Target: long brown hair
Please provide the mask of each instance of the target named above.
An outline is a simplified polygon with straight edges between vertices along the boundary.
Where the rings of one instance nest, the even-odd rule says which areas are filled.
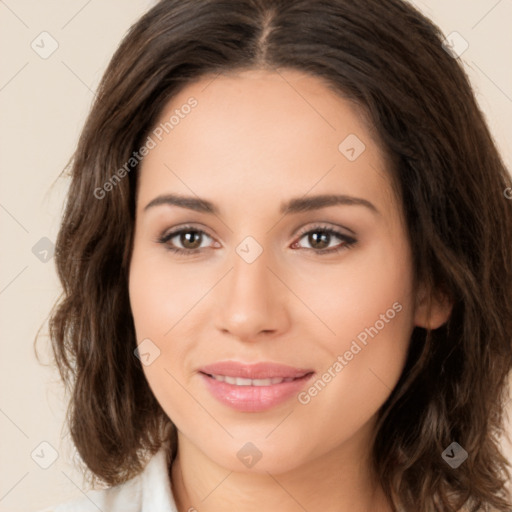
[[[391,502],[412,512],[490,509],[510,511],[511,503],[504,484],[511,477],[497,438],[503,431],[508,374],[512,367],[512,204],[503,194],[512,183],[477,104],[461,62],[443,49],[442,31],[407,2],[393,0],[162,0],[129,30],[106,70],[70,167],[71,183],[56,246],[55,261],[63,292],[51,313],[49,328],[56,364],[71,396],[67,417],[72,440],[93,478],[113,486],[135,476],[168,436],[175,449],[175,429],[151,392],[134,351],[136,342],[127,284],[133,235],[138,161],[134,157],[167,102],[185,86],[205,75],[254,68],[291,68],[323,78],[337,93],[355,101],[370,119],[385,152],[393,159],[391,172],[404,209],[417,279],[450,296],[454,306],[448,324],[433,331],[417,328],[413,332],[407,362],[397,386],[380,410],[372,466]],[[455,441],[468,452],[468,459],[455,470],[444,460],[441,453]]]

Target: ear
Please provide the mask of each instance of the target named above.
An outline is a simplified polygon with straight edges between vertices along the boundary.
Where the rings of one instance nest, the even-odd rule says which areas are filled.
[[[432,293],[424,285],[420,285],[416,297],[416,304],[414,318],[414,325],[420,327],[431,330],[437,329],[447,322],[452,311],[453,303],[446,294],[439,291]]]

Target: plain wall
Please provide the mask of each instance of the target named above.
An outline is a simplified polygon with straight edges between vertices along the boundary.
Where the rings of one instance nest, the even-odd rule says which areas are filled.
[[[33,511],[81,495],[82,476],[72,465],[73,450],[63,430],[65,399],[56,370],[40,365],[34,356],[33,342],[37,329],[43,324],[39,346],[44,360],[50,359],[43,349],[48,342],[46,320],[60,290],[51,253],[51,243],[55,242],[68,182],[60,179],[51,187],[71,156],[100,78],[109,60],[127,29],[152,3],[147,0],[59,1],[7,0],[0,2],[0,39],[3,49],[0,71],[0,117],[1,163],[0,216],[2,239],[0,274],[1,341],[0,378],[0,430],[1,434],[0,511]],[[456,30],[468,41],[469,47],[462,57],[492,132],[508,167],[512,169],[512,14],[512,2],[484,0],[419,0],[414,3],[440,26],[446,36]],[[30,46],[34,40],[39,52],[50,51],[52,42],[39,36],[45,30],[58,42],[58,49],[45,60]],[[51,444],[59,456],[47,470],[40,467],[52,461],[52,449],[42,442]],[[512,461],[512,447],[504,443],[507,455]],[[512,400],[507,409],[512,412]]]

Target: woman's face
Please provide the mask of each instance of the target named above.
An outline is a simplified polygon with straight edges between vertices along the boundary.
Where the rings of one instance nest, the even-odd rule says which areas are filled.
[[[318,78],[290,70],[279,72],[253,71],[207,78],[187,87],[168,104],[150,136],[140,170],[135,235],[129,282],[130,299],[143,368],[153,393],[178,430],[180,435],[215,463],[236,471],[282,472],[310,462],[318,457],[349,452],[358,457],[367,452],[377,412],[399,380],[415,320],[411,252],[384,156],[353,105],[327,88]]]

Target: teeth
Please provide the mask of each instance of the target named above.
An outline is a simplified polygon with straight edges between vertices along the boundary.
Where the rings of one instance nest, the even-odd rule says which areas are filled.
[[[229,384],[240,386],[267,386],[281,383],[282,382],[289,382],[295,380],[292,378],[282,378],[278,377],[262,379],[250,379],[246,378],[234,377],[219,375],[210,375],[215,379],[221,382],[225,382]]]

